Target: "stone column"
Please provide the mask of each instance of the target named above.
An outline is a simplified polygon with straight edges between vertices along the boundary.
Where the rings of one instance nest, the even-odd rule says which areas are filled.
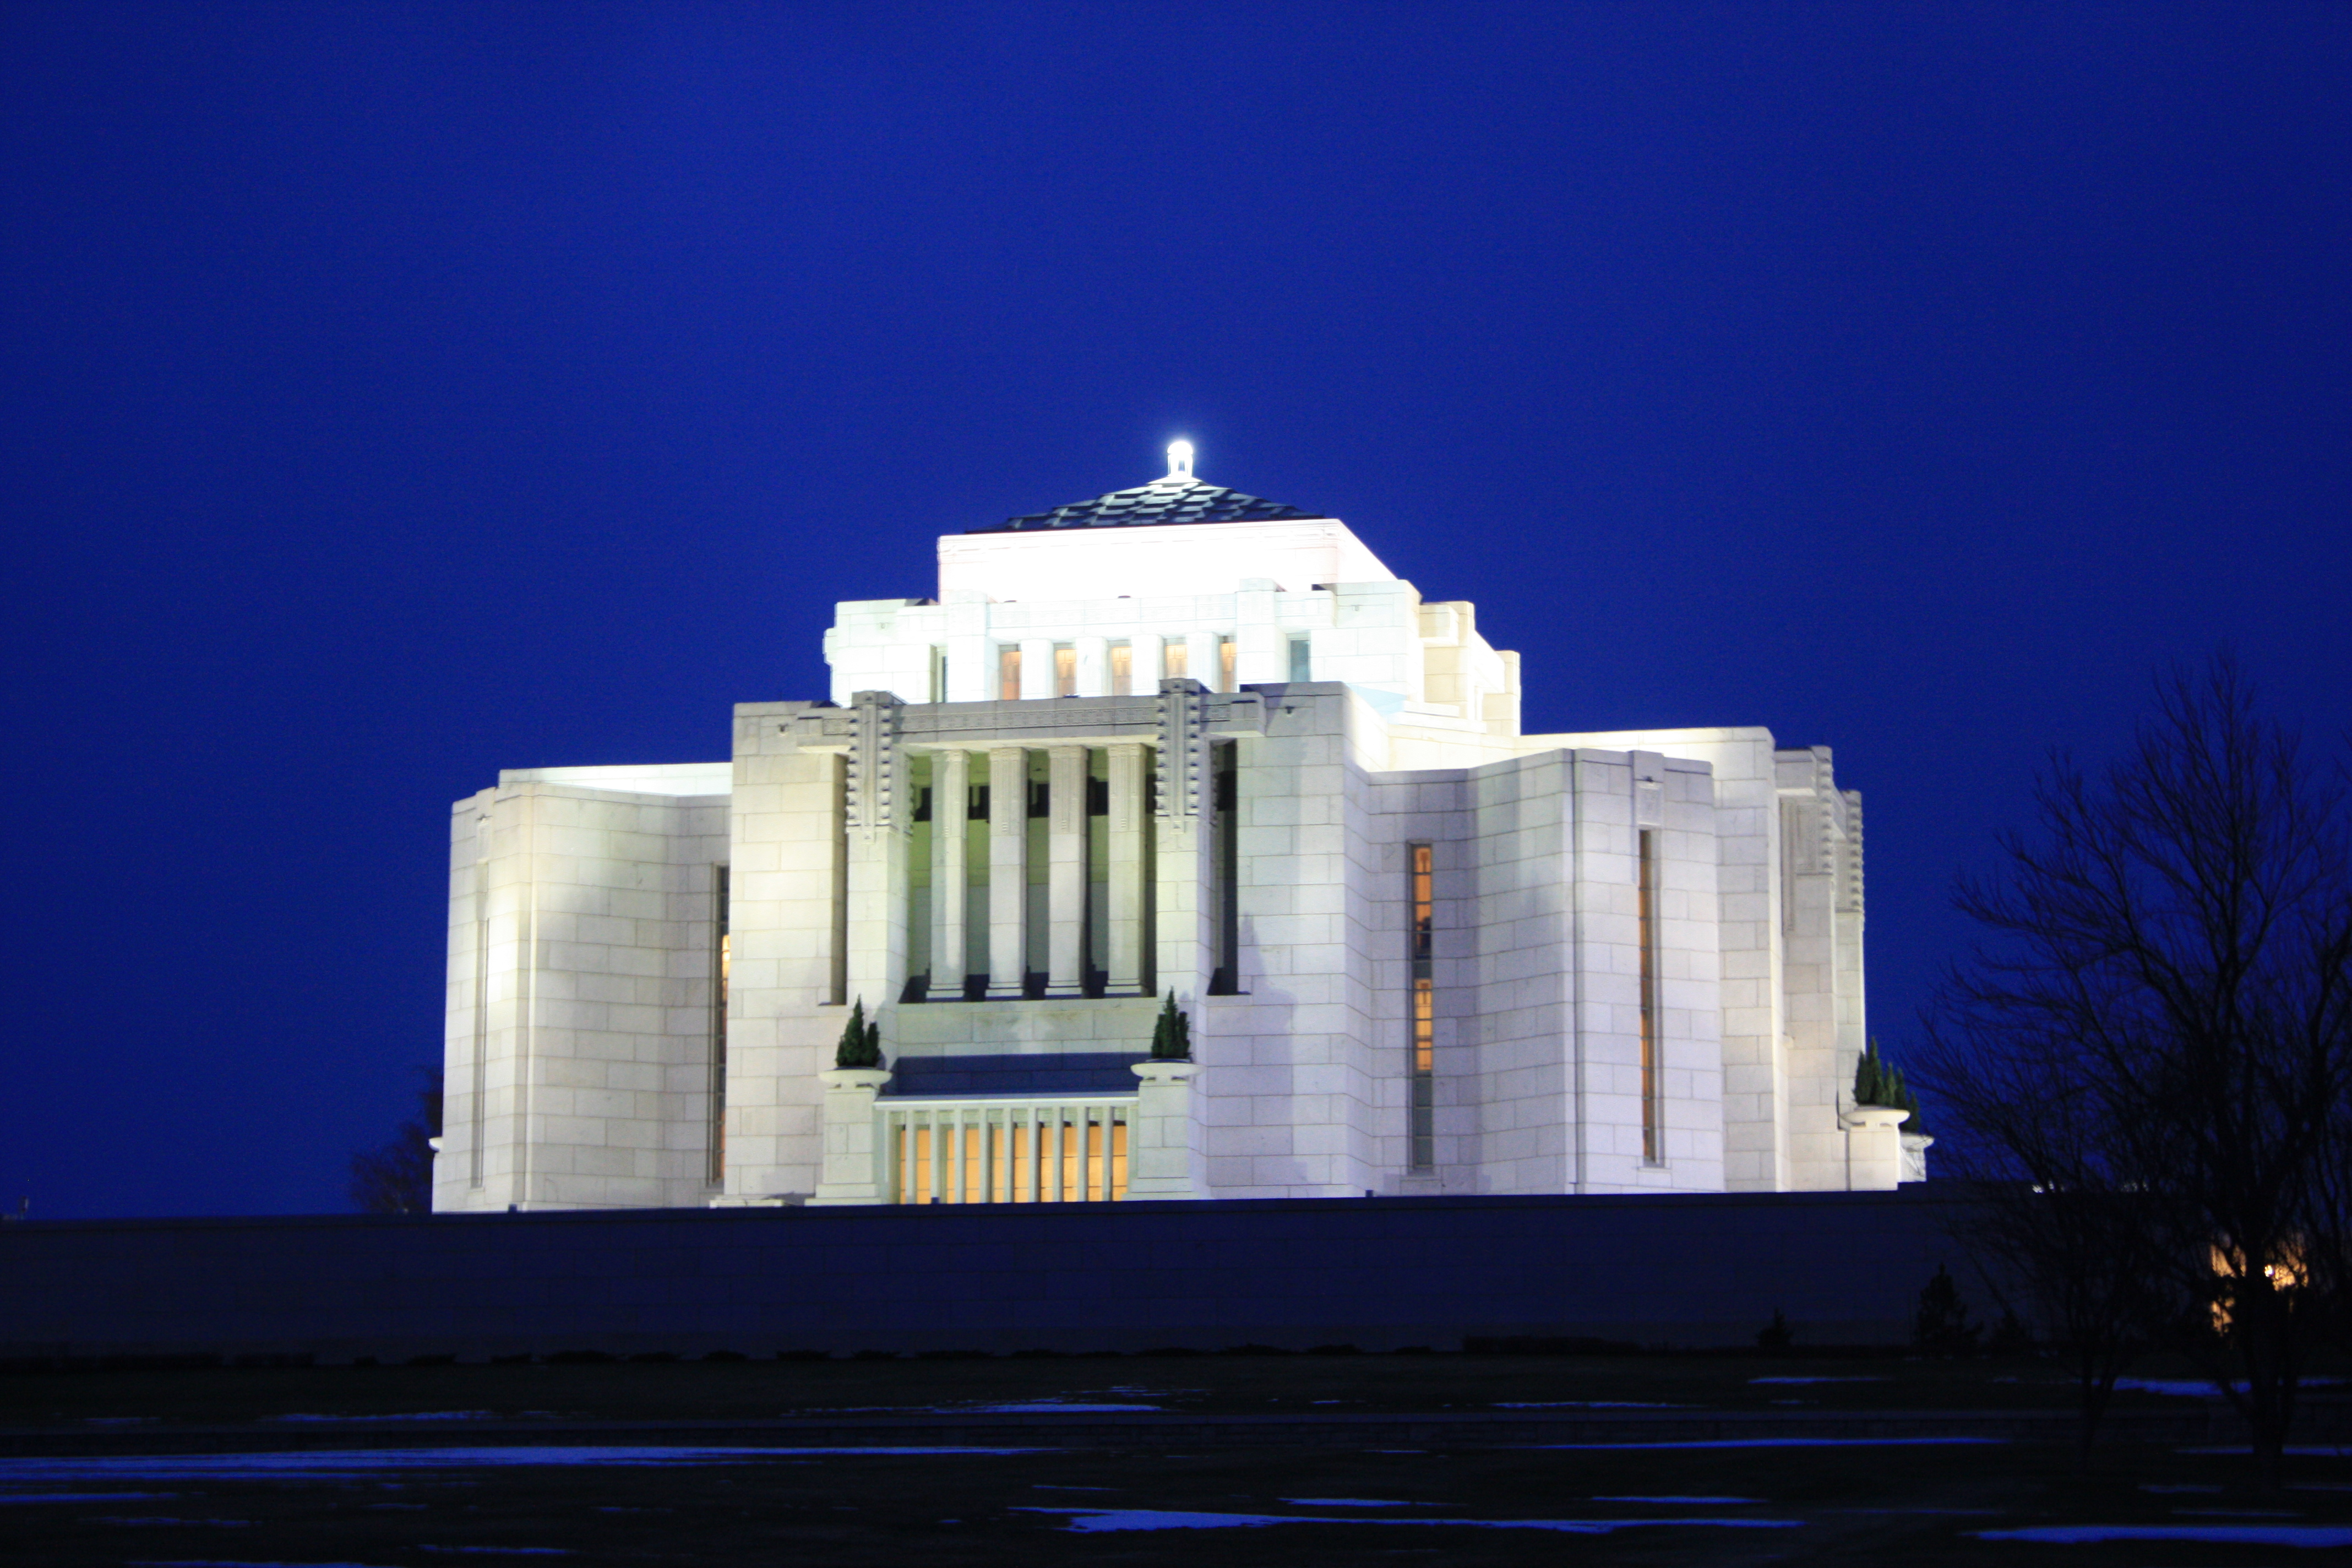
[[[1026,935],[1027,874],[1025,866],[1027,784],[1025,753],[1021,747],[1000,747],[990,750],[990,980],[987,994],[992,998],[1019,998],[1024,994]],[[1024,686],[1028,657],[1024,649]]]
[[[1048,996],[1074,997],[1083,994],[1086,923],[1087,748],[1062,745],[1049,748],[1048,889]]]
[[[1278,621],[1278,586],[1274,579],[1247,578],[1237,584],[1235,642],[1236,653],[1236,684],[1286,681],[1286,643]],[[1476,718],[1475,710],[1466,716]]]
[[[1149,824],[1143,795],[1146,783],[1146,747],[1139,742],[1122,742],[1108,747],[1108,918],[1107,991],[1112,994],[1150,991],[1150,980],[1145,970],[1144,937],[1148,927],[1144,868],[1145,836]]]
[[[1840,1117],[1845,1130],[1847,1147],[1847,1191],[1891,1191],[1897,1186],[1901,1173],[1903,1151],[1899,1128],[1910,1114],[1907,1110],[1874,1106],[1853,1106]]]
[[[1189,633],[1185,639],[1188,648],[1187,678],[1200,683],[1207,691],[1222,690],[1222,664],[1219,635],[1213,631]]]
[[[959,750],[941,750],[933,755],[931,897],[931,975],[928,994],[931,1000],[961,998],[968,952],[967,914],[968,909],[967,815],[971,753]]]
[[[1051,699],[1055,693],[1055,646],[1051,639],[1024,638],[1021,640],[1021,700]]]
[[[817,1074],[824,1086],[822,1178],[809,1203],[813,1205],[880,1204],[887,1199],[875,1110],[878,1090],[892,1076],[884,1069],[832,1068]]]
[[[1128,1199],[1195,1199],[1208,1197],[1199,1124],[1193,1114],[1192,1081],[1200,1070],[1196,1063],[1184,1060],[1153,1060],[1134,1064],[1131,1069],[1140,1081],[1129,1135]]]
[[[1161,636],[1157,633],[1137,631],[1130,639],[1130,695],[1146,695],[1156,691],[1164,673]]]
[[[1111,689],[1108,638],[1099,635],[1077,637],[1075,642],[1076,694],[1083,697],[1097,697],[1108,695]]]

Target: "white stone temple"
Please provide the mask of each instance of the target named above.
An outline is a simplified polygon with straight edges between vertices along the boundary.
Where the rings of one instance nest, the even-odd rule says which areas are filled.
[[[1861,797],[1836,787],[1828,748],[1783,749],[1760,727],[1524,735],[1519,658],[1487,643],[1467,602],[1426,600],[1338,521],[1201,482],[1178,442],[1163,479],[939,541],[936,594],[842,603],[825,643],[830,698],[737,705],[732,759],[703,764],[515,769],[453,808],[445,1117],[434,1195],[440,1211],[828,1203],[988,1202],[1885,1188],[1924,1173],[1924,1142],[1848,1093],[1864,1038]],[[879,1025],[880,1067],[835,1065],[853,1003]],[[1150,1060],[1155,1018],[1170,995],[1191,1024],[1190,1060]]]

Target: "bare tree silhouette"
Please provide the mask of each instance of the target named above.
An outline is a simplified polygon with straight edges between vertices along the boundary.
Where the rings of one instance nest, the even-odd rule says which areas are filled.
[[[2247,1421],[2264,1484],[2275,1484],[2303,1365],[2346,1283],[2347,1106],[2352,1096],[2352,917],[2342,770],[2315,767],[2291,731],[2260,716],[2252,687],[2226,654],[2198,674],[2179,671],[2159,683],[2156,708],[2127,753],[2094,780],[2058,756],[2037,791],[2037,831],[2004,837],[2000,875],[1960,884],[1956,901],[1987,933],[1973,961],[1949,973],[1930,1010],[1922,1075],[1990,1185],[1977,1236],[2032,1296],[2046,1329],[2073,1352],[2084,1392],[2084,1448],[2121,1364],[2141,1345],[2166,1342],[2191,1352]]]

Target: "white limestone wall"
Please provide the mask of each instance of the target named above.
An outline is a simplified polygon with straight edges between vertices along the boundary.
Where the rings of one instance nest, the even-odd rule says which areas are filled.
[[[1206,1124],[1207,1177],[1219,1197],[1343,1196],[1382,1186],[1384,1120],[1377,1063],[1363,1007],[1362,935],[1349,822],[1351,787],[1344,727],[1350,697],[1341,686],[1291,687],[1269,710],[1265,735],[1236,741],[1236,849],[1241,995],[1207,998],[1203,1073],[1196,1083]]]
[[[1372,774],[1367,790],[1379,863],[1361,902],[1382,931],[1373,942],[1373,1056],[1381,1079],[1381,1164],[1388,1191],[1719,1191],[1724,1174],[1717,861],[1712,778],[1706,764],[1618,752],[1558,751],[1465,770]],[[1423,1174],[1407,1170],[1409,1054],[1406,845],[1431,843],[1435,874],[1436,1170]],[[1653,827],[1661,882],[1656,933],[1663,1161],[1643,1161],[1639,1061],[1640,990],[1633,833]],[[1654,805],[1642,816],[1633,790],[1637,773],[1657,786]]]
[[[1092,600],[1133,593],[1142,584],[1176,595],[1230,594],[1244,578],[1267,578],[1284,591],[1300,595],[1321,584],[1381,582],[1393,575],[1344,524],[1333,519],[989,532],[942,536],[937,541],[940,598],[956,592],[973,592],[993,599]]]
[[[453,813],[449,1005],[445,1049],[445,1129],[436,1167],[435,1207],[446,1210],[678,1205],[697,1202],[706,1187],[716,951],[715,867],[727,859],[726,796],[656,795],[507,773],[499,786],[459,803]],[[657,770],[612,770],[622,782],[709,788],[708,767],[664,780]],[[569,779],[593,779],[600,770],[562,770]]]
[[[1065,646],[1074,656],[1078,696],[1112,693],[1111,647],[1129,645],[1131,694],[1149,693],[1167,672],[1167,648],[1189,648],[1188,676],[1217,688],[1223,676],[1211,654],[1218,637],[1233,641],[1237,684],[1287,682],[1293,638],[1308,640],[1312,679],[1348,681],[1372,694],[1391,716],[1411,704],[1441,720],[1459,720],[1465,733],[1517,732],[1518,662],[1476,635],[1474,607],[1464,602],[1423,605],[1412,584],[1399,581],[1338,522],[1152,526],[942,537],[938,602],[905,598],[842,602],[824,640],[834,703],[845,706],[856,690],[888,690],[905,702],[996,700],[1000,694],[1000,650],[1023,648],[1024,698],[1054,695],[1053,650]],[[1433,765],[1458,765],[1465,759],[1445,756]]]
[[[1712,780],[1704,764],[1676,763],[1652,752],[1605,752],[1587,748],[1574,751],[1575,1019],[1580,1152],[1570,1191],[1604,1192],[1720,1190],[1722,1183],[1721,1058]],[[1644,1161],[1639,1068],[1641,995],[1638,935],[1638,831],[1646,826],[1658,834],[1660,905],[1655,912],[1660,1006],[1656,1017],[1664,1139],[1660,1163]]]
[[[1557,1193],[1573,1190],[1577,1139],[1574,1065],[1574,805],[1567,753],[1553,753],[1470,769],[1464,780],[1465,835],[1454,854],[1464,897],[1441,910],[1437,973],[1441,1016],[1458,1014],[1467,1049],[1455,1053],[1459,1081],[1450,1086],[1440,1057],[1440,1131],[1446,1099],[1475,1097],[1478,1106],[1476,1161],[1479,1191]]]
[[[929,1060],[961,1056],[1014,1056],[1048,1058],[1059,1055],[1103,1053],[1148,1054],[1160,1004],[1152,997],[1117,997],[931,1003],[893,1006],[887,1015],[886,1034],[889,1058],[916,1058]]]
[[[1737,1191],[1780,1191],[1788,1186],[1786,1058],[1784,1041],[1780,901],[1780,809],[1773,737],[1766,729],[1750,727],[1603,732],[1525,737],[1528,747],[1556,745],[1647,751],[1708,764],[1714,780],[1725,1138],[1726,1187]]]
[[[803,751],[790,732],[794,720],[813,708],[806,702],[739,704],[732,816],[733,953],[728,1080],[726,1199],[741,1202],[814,1193],[822,1164],[822,1068],[827,1068],[848,1008],[835,1000],[846,984],[846,963],[833,913],[845,877],[842,817],[844,763],[833,751]]]
[[[1782,834],[1782,995],[1786,1026],[1790,1184],[1800,1189],[1837,1189],[1847,1183],[1846,1134],[1837,1112],[1849,1097],[1864,1031],[1861,974],[1860,798],[1835,787],[1829,747],[1812,747],[1775,752]]]
[[[1379,1083],[1381,1191],[1402,1194],[1497,1190],[1490,1170],[1498,1130],[1489,1124],[1498,1100],[1528,1092],[1520,1080],[1499,1088],[1488,1076],[1498,1058],[1486,1049],[1486,1031],[1479,1012],[1482,934],[1474,928],[1484,884],[1472,791],[1462,771],[1435,770],[1419,773],[1381,773],[1366,779],[1365,814],[1372,851],[1360,918],[1370,939],[1372,1028],[1370,1049]],[[1423,1173],[1411,1170],[1411,844],[1432,845],[1433,934],[1433,1169]]]

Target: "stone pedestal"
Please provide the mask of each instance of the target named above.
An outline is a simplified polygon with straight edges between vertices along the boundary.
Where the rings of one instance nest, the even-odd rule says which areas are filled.
[[[876,1101],[879,1090],[891,1078],[888,1070],[877,1068],[833,1068],[816,1075],[824,1084],[822,1180],[809,1202],[811,1205],[879,1204],[887,1200],[877,1128]]]
[[[1902,1154],[1899,1182],[1906,1184],[1927,1181],[1927,1150],[1936,1140],[1932,1136],[1906,1129],[1900,1134]]]
[[[1891,1191],[1896,1187],[1900,1178],[1904,1153],[1899,1128],[1911,1113],[1906,1110],[1876,1106],[1853,1106],[1841,1116],[1847,1142],[1847,1191]]]
[[[1150,1060],[1131,1066],[1140,1083],[1130,1131],[1127,1193],[1128,1199],[1197,1199],[1208,1196],[1199,1128],[1194,1113],[1192,1082],[1201,1070],[1197,1063],[1186,1060]]]

